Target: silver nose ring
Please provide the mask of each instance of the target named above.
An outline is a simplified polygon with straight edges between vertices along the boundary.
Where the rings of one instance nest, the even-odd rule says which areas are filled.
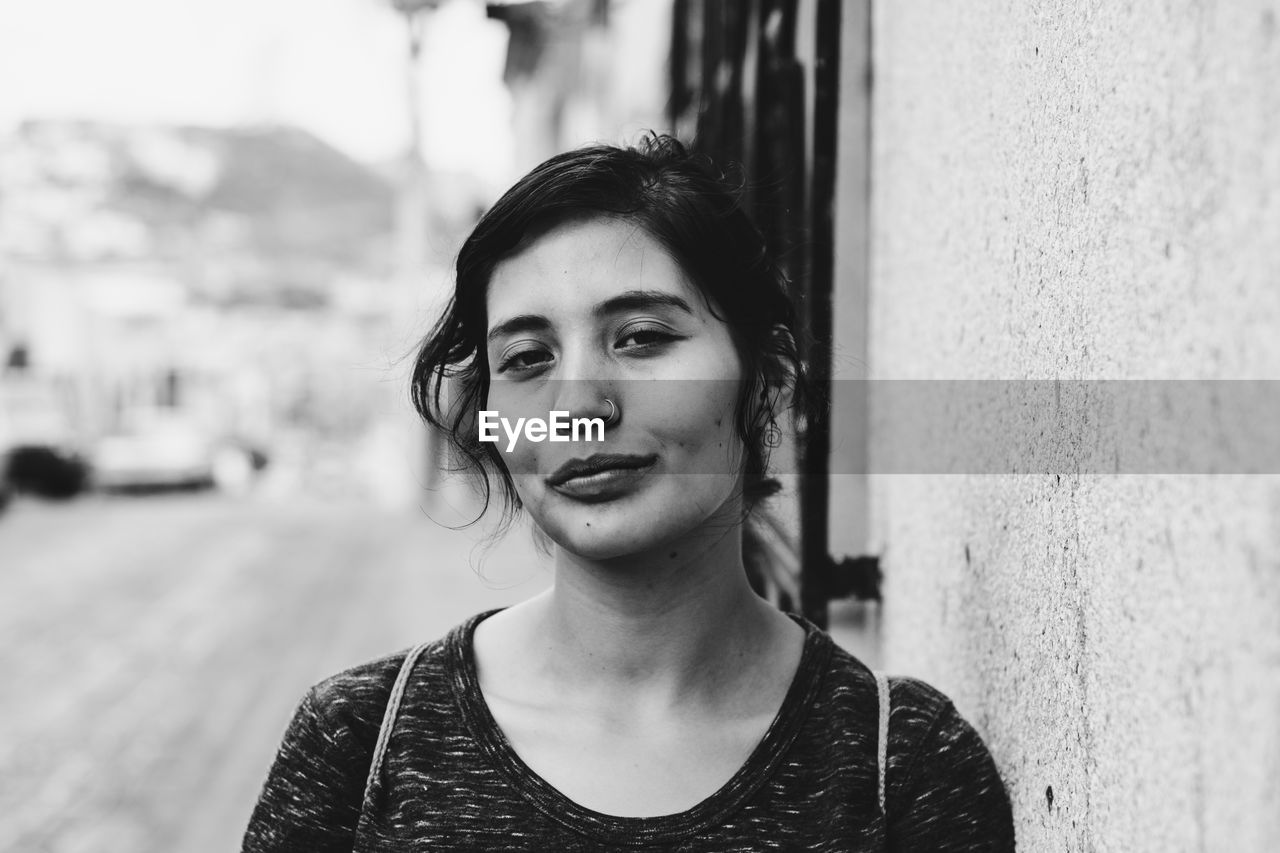
[[[605,421],[605,425],[614,425],[620,418],[620,411],[616,404],[609,398],[605,398],[604,402],[608,404],[610,408],[610,412]]]

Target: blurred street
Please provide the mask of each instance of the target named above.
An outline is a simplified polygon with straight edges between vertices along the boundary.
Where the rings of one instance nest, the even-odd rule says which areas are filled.
[[[550,573],[534,563],[527,533],[514,529],[497,548],[478,547],[480,531],[451,532],[416,511],[393,513],[355,505],[266,503],[205,493],[125,498],[91,496],[66,504],[18,500],[0,520],[0,785],[0,850],[69,853],[200,853],[235,850],[285,724],[307,686],[335,671],[439,635],[471,613],[521,600],[546,585]]]
[[[512,529],[497,545],[485,546],[483,530],[451,531],[429,520],[423,511],[391,512],[350,503],[291,503],[236,499],[210,492],[133,497],[88,496],[66,504],[22,500],[0,518],[0,731],[0,850],[40,853],[209,853],[235,850],[284,727],[307,686],[338,670],[436,637],[476,611],[512,604],[546,587],[551,577],[523,528]],[[836,607],[832,632],[842,644],[868,659],[868,637]],[[431,517],[456,525],[464,511],[439,508]]]

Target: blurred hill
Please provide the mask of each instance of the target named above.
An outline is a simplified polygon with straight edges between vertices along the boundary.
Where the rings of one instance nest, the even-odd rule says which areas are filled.
[[[89,452],[108,438],[162,415],[274,454],[273,472],[295,470],[302,483],[312,469],[345,467],[339,491],[367,488],[408,494],[409,488],[384,483],[409,478],[420,438],[404,404],[398,365],[439,301],[450,256],[486,201],[474,175],[431,172],[425,176],[427,211],[421,225],[428,255],[408,266],[402,249],[400,164],[370,165],[356,160],[304,130],[283,126],[223,128],[30,120],[0,137],[0,360],[0,392],[46,400],[51,427],[28,442]]]
[[[307,132],[293,127],[233,128],[129,126],[77,121],[26,122],[0,141],[0,249],[10,260],[63,265],[138,263],[168,267],[198,297],[217,302],[323,301],[334,276],[384,277],[387,273],[395,197],[389,181],[374,169],[356,161]]]

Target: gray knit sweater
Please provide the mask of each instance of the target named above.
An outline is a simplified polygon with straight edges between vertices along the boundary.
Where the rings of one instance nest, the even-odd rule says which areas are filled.
[[[887,752],[887,818],[879,812],[877,746],[879,714],[876,683],[870,671],[813,625],[794,616],[808,631],[801,664],[777,717],[744,766],[716,793],[685,812],[653,818],[612,817],[577,805],[531,771],[511,749],[487,709],[478,685],[470,640],[481,613],[426,648],[413,665],[378,771],[366,786],[384,711],[405,655],[401,653],[344,672],[314,686],[303,699],[287,731],[244,838],[243,853],[409,853],[413,851],[718,851],[1006,851],[1015,849],[1009,799],[982,740],[941,693],[916,679],[892,679]]]

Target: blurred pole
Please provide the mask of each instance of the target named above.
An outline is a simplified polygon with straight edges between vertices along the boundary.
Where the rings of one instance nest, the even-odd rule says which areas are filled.
[[[406,92],[409,128],[409,143],[404,155],[398,191],[396,225],[396,273],[397,287],[406,297],[424,285],[427,256],[428,203],[426,165],[422,155],[423,123],[420,95],[421,51],[427,13],[437,8],[443,0],[391,0],[393,6],[404,17],[408,38],[408,52],[406,70]],[[425,425],[425,441],[422,477],[423,486],[430,496],[438,488],[441,478],[442,439],[437,430]],[[407,298],[404,304],[413,304]]]
[[[810,344],[807,359],[810,377],[827,402],[831,399],[834,290],[836,166],[839,148],[839,76],[841,17],[841,0],[817,0],[813,106],[809,227],[810,238],[805,305]],[[801,450],[802,611],[807,618],[824,628],[828,627],[829,603],[835,596],[833,562],[830,555],[831,437],[830,411],[822,407],[805,430]]]

